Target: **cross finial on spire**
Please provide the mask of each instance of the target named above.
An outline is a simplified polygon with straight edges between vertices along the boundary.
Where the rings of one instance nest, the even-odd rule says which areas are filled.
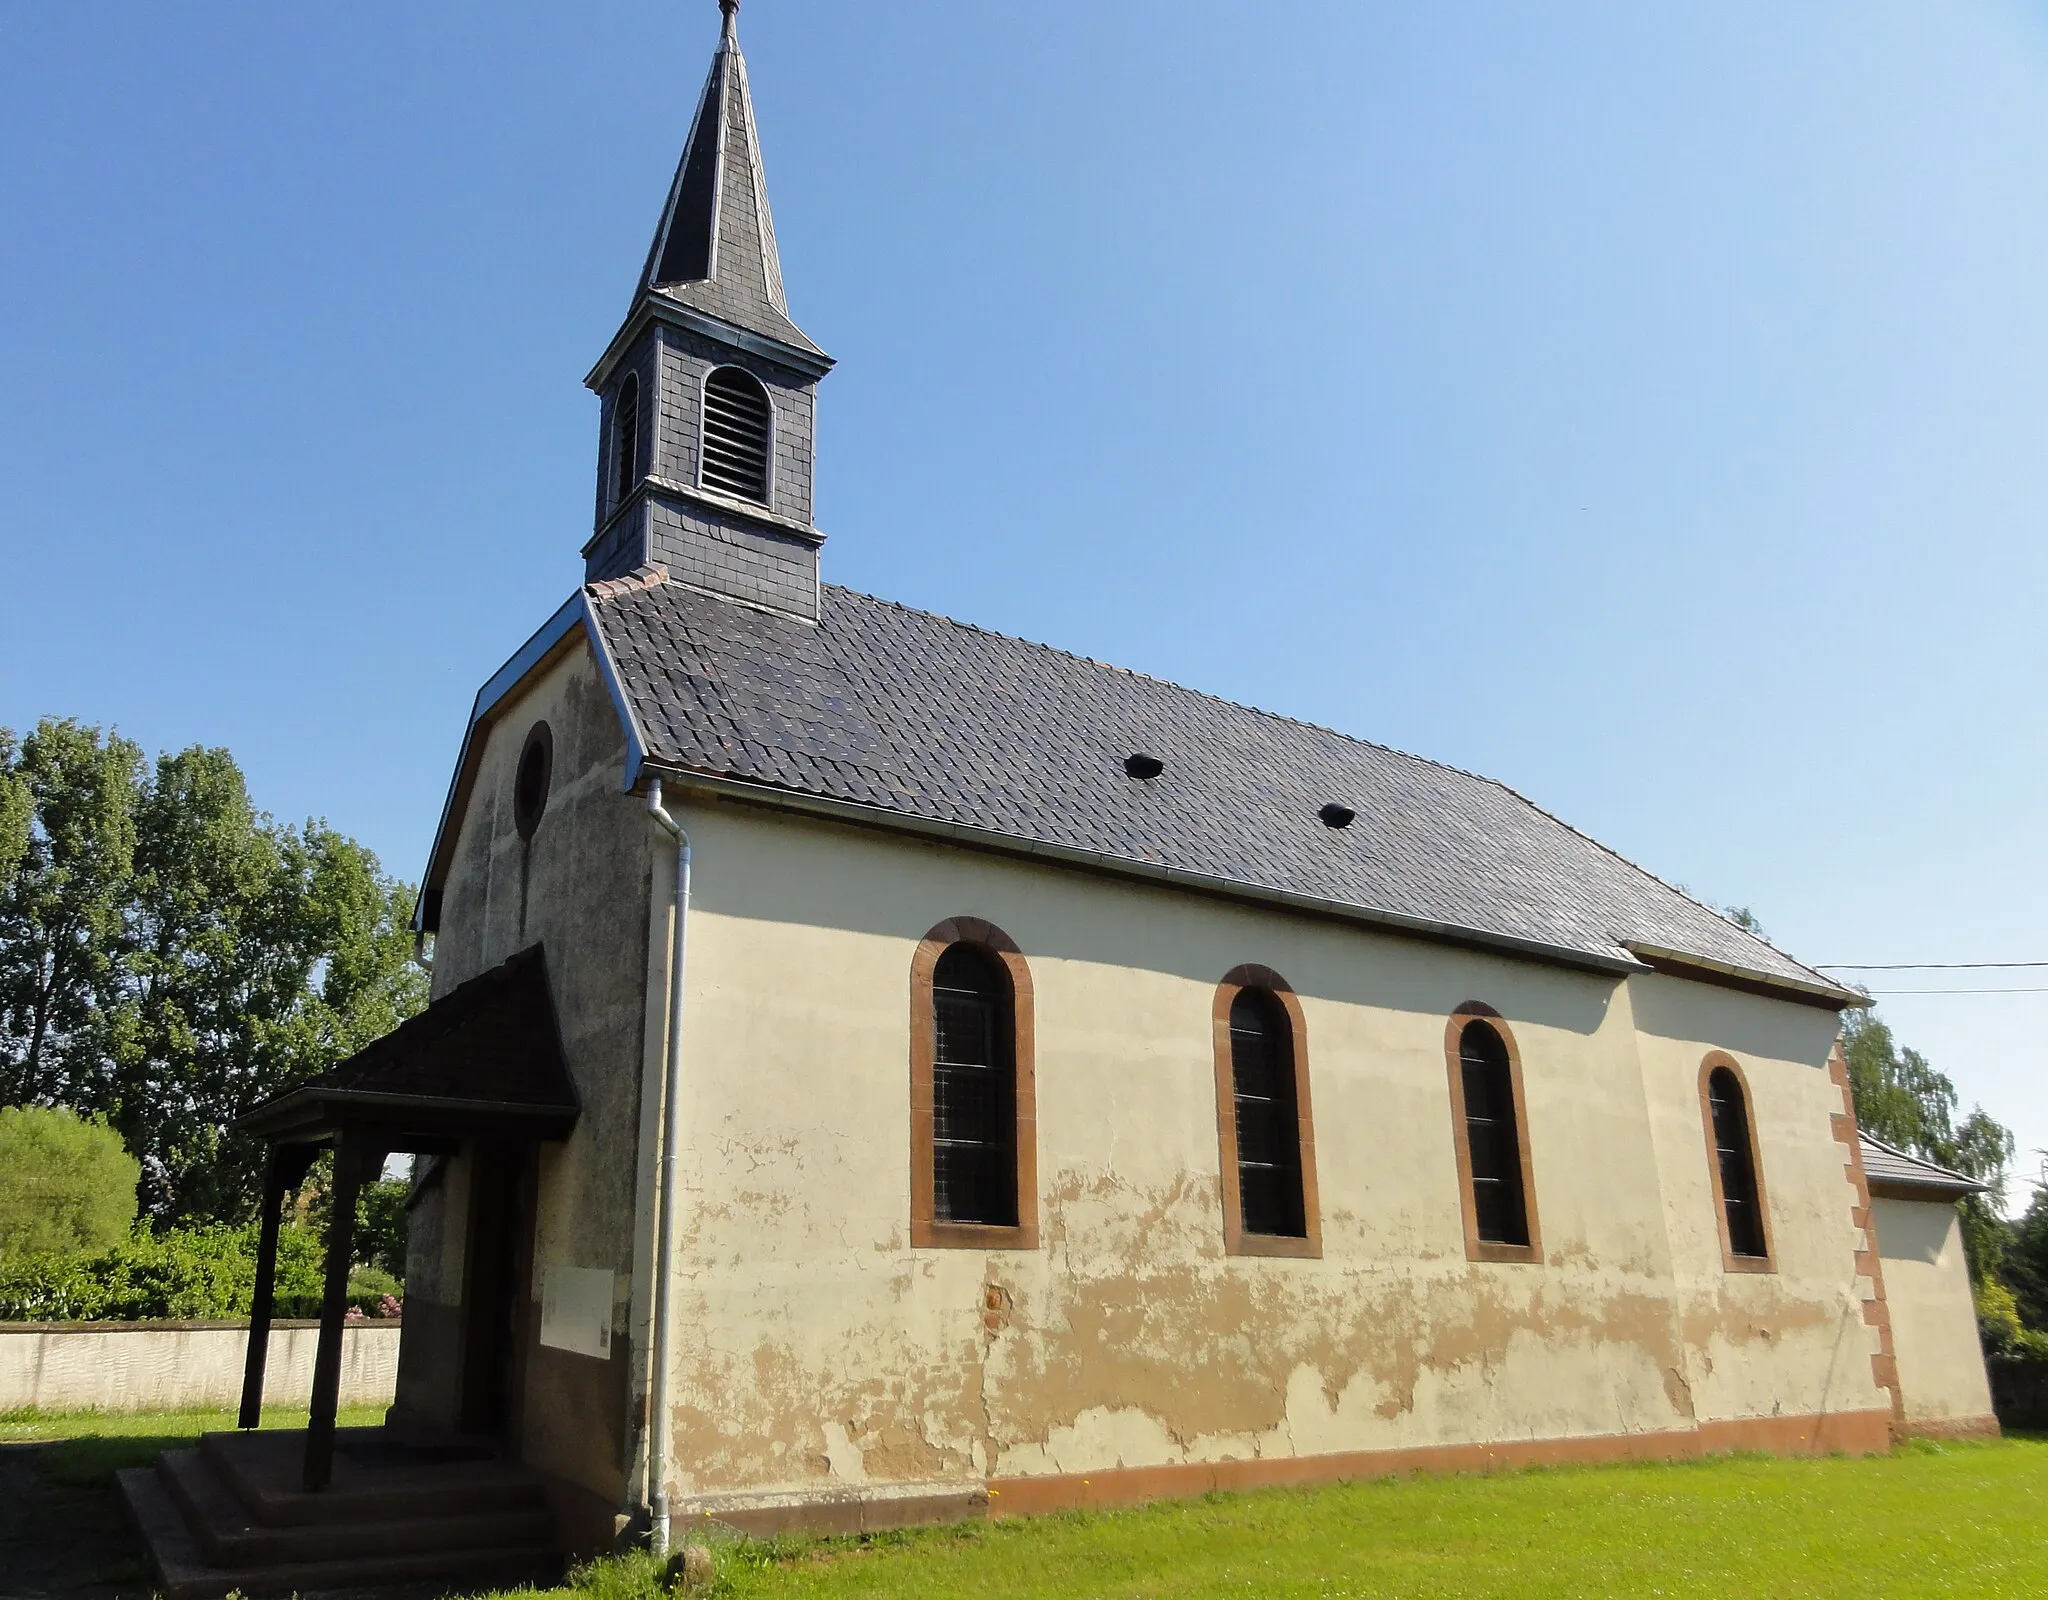
[[[736,19],[740,6],[740,0],[719,0],[722,17],[722,29],[725,40],[729,42],[736,40]]]

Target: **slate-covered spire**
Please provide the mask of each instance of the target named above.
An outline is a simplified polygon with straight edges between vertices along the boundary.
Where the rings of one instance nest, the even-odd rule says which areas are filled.
[[[789,319],[746,68],[737,33],[738,0],[720,0],[723,17],[722,38],[643,273],[639,291],[658,293],[740,327],[812,352],[818,348]]]
[[[723,36],[631,308],[586,382],[601,400],[594,528],[583,548],[587,582],[602,582],[657,566],[677,582],[751,606],[815,621],[819,611],[819,552],[824,540],[813,518],[816,386],[835,364],[787,316],[747,74],[736,36],[737,0],[722,0]]]

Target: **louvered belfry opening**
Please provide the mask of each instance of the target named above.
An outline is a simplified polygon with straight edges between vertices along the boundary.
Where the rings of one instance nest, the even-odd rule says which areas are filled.
[[[1732,1071],[1722,1066],[1711,1073],[1708,1088],[1710,1110],[1730,1251],[1736,1256],[1762,1258],[1766,1253],[1747,1113],[1740,1081]]]
[[[620,386],[615,402],[612,430],[613,438],[613,508],[622,505],[631,494],[638,478],[640,387],[637,375],[629,373]]]
[[[934,970],[933,1159],[935,1217],[940,1221],[1010,1227],[1017,1225],[1014,1005],[1007,973],[979,947],[956,943],[941,955]]]
[[[1490,1024],[1479,1020],[1466,1025],[1459,1039],[1467,1146],[1478,1236],[1484,1242],[1520,1246],[1530,1244],[1512,1069],[1504,1040]]]
[[[1230,1025],[1241,1224],[1247,1234],[1306,1237],[1302,1181],[1300,1128],[1295,1082],[1293,1038],[1289,1018],[1274,996],[1261,989],[1245,988],[1231,1000]]]
[[[708,487],[765,505],[769,499],[769,466],[772,437],[772,409],[765,388],[750,374],[736,367],[719,367],[705,380],[701,480]]]

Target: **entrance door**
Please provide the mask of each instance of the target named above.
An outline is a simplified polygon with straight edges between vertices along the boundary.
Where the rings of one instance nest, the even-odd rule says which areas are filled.
[[[533,1166],[530,1147],[479,1141],[473,1150],[464,1292],[465,1335],[460,1416],[463,1433],[496,1435],[506,1447],[516,1444],[533,1231]]]

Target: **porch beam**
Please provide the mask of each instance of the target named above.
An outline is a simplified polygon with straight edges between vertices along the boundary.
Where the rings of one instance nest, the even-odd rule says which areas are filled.
[[[344,1133],[336,1144],[334,1180],[326,1245],[325,1280],[303,1467],[303,1486],[309,1492],[323,1489],[331,1481],[349,1272],[352,1264],[357,1200],[373,1158],[380,1166],[384,1152],[370,1147],[360,1136]]]
[[[315,1152],[312,1146],[272,1145],[268,1152],[262,1186],[259,1242],[238,1427],[245,1430],[259,1427],[269,1335],[273,1314],[276,1264],[283,1202],[302,1180]]]

